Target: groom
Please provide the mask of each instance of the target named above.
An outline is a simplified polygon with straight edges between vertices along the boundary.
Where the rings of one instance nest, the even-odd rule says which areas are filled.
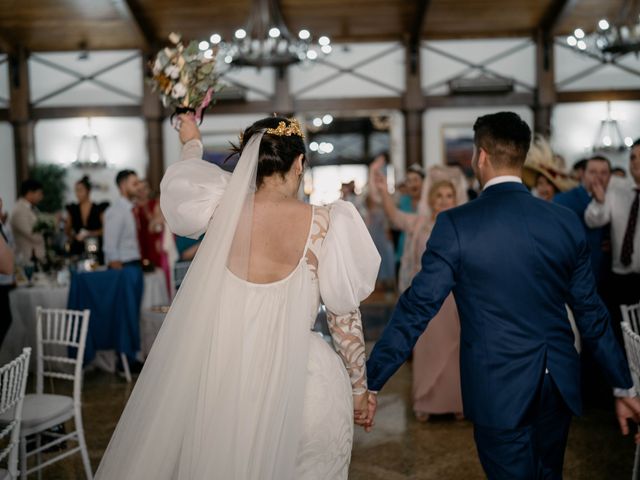
[[[474,126],[474,151],[472,165],[484,189],[478,200],[439,214],[422,260],[422,268],[407,291],[401,296],[391,319],[370,357],[367,366],[370,391],[378,391],[408,357],[418,339],[452,290],[460,315],[461,329],[460,358],[464,413],[474,424],[474,436],[482,465],[489,479],[560,479],[571,416],[581,414],[580,362],[564,304],[573,310],[584,348],[589,349],[615,390],[617,415],[623,435],[628,433],[627,419],[640,421],[640,407],[623,353],[613,334],[607,310],[598,296],[590,263],[590,253],[579,218],[569,209],[534,198],[522,184],[521,172],[531,139],[530,128],[514,113],[502,112],[478,118]],[[376,399],[371,395],[369,423],[375,413]]]

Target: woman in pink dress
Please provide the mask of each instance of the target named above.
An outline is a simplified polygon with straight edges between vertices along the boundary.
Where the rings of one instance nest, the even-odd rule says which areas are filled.
[[[413,352],[413,407],[417,420],[426,422],[431,414],[454,414],[457,419],[463,418],[459,365],[460,326],[458,313],[453,296],[449,295],[436,315],[418,341]],[[381,193],[384,210],[393,226],[407,233],[401,265],[399,282],[400,292],[409,287],[412,279],[420,269],[420,262],[438,213],[462,203],[466,200],[465,182],[462,172],[453,167],[433,167],[428,174],[417,214],[410,214],[400,211],[396,206],[386,188],[386,180],[378,174],[374,175],[376,187]]]

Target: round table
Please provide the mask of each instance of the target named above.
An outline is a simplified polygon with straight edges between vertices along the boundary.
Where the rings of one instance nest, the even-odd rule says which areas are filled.
[[[9,297],[12,319],[10,328],[0,350],[0,365],[7,363],[19,355],[24,347],[32,347],[32,353],[30,363],[32,370],[35,365],[36,351],[36,307],[41,306],[45,308],[57,308],[62,309],[66,308],[69,288],[57,286],[36,286],[28,287],[17,287],[9,293]]]

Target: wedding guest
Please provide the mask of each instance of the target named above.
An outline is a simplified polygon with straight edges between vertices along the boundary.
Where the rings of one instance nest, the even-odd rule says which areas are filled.
[[[91,197],[92,185],[88,176],[84,176],[75,183],[75,194],[77,199],[77,203],[72,203],[66,206],[67,214],[65,228],[66,235],[70,241],[70,248],[69,253],[72,255],[82,255],[85,251],[85,240],[90,237],[94,237],[98,239],[98,258],[101,259],[102,253],[103,215],[104,211],[104,207],[92,202]]]
[[[552,201],[557,193],[568,191],[576,186],[575,182],[570,179],[562,170],[558,164],[556,157],[546,139],[538,134],[533,141],[529,150],[523,169],[523,182],[532,192],[537,197],[547,201]]]
[[[366,209],[363,218],[376,247],[381,257],[381,263],[377,279],[377,289],[390,290],[394,290],[396,273],[395,264],[395,252],[388,221],[382,206],[382,200],[381,195],[374,181],[374,176],[376,172],[385,172],[388,162],[388,158],[386,154],[381,154],[374,159],[369,168],[369,179],[368,190],[366,196]]]
[[[0,348],[11,324],[12,318],[9,301],[9,293],[14,288],[15,280],[13,276],[15,260],[13,250],[13,239],[10,227],[6,224],[7,216],[3,211],[3,205],[1,197],[0,199]]]
[[[44,238],[41,234],[33,232],[33,228],[37,221],[37,205],[43,200],[43,188],[41,183],[32,179],[28,179],[22,182],[20,190],[20,196],[15,205],[10,218],[11,227],[14,235],[15,243],[15,253],[16,257],[25,261],[31,258],[34,253],[40,259],[45,259],[45,245]]]
[[[139,180],[135,172],[131,170],[122,170],[115,176],[120,195],[116,201],[105,211],[104,220],[104,247],[105,261],[110,268],[120,269],[127,265],[141,268],[141,257],[134,213],[134,202],[139,190]]]
[[[627,173],[625,169],[618,167],[616,167],[612,169],[612,176],[620,177],[621,178],[625,178],[627,177]]]
[[[574,164],[572,168],[571,175],[575,180],[581,183],[582,182],[588,159],[580,159]]]
[[[614,306],[611,313],[614,317],[614,324],[621,320],[620,305],[625,304],[632,304],[640,302],[640,229],[638,225],[640,221],[640,138],[633,143],[630,154],[629,169],[631,181],[620,179],[613,180],[609,183],[598,180],[593,186],[593,200],[589,203],[584,215],[585,222],[590,227],[595,228],[611,225],[612,264],[611,293]]]
[[[398,204],[398,209],[403,212],[410,213],[416,213],[420,199],[422,195],[423,185],[425,177],[425,173],[421,166],[416,163],[410,165],[407,169],[406,177],[404,182],[406,193],[400,197]],[[406,243],[406,233],[401,231],[397,240],[396,257],[396,261],[401,267],[404,251],[404,247]]]
[[[608,269],[603,248],[607,234],[604,228],[591,228],[585,223],[584,216],[585,211],[591,200],[594,185],[598,184],[607,186],[611,175],[611,165],[609,160],[605,157],[597,155],[586,160],[585,168],[581,184],[577,187],[567,192],[561,193],[554,197],[554,202],[573,210],[580,219],[584,229],[590,249],[592,268],[598,284]]]
[[[140,243],[140,252],[144,264],[149,263],[158,268],[162,269],[165,275],[166,281],[166,285],[170,286],[170,272],[167,252],[163,248],[164,228],[164,218],[160,209],[160,205],[157,198],[152,198],[150,185],[145,179],[140,182],[140,189],[137,196],[134,212],[137,219],[138,238]]]
[[[179,288],[187,272],[190,265],[196,254],[204,236],[202,236],[198,239],[193,239],[186,237],[175,235],[175,242],[178,255],[178,259],[174,266],[174,281],[176,290]]]
[[[458,314],[453,295],[449,295],[427,329],[415,345],[413,352],[413,410],[418,421],[426,422],[432,414],[452,413],[459,419],[463,418],[459,368],[460,328]],[[403,292],[420,269],[420,261],[438,214],[465,201],[466,193],[466,181],[460,169],[451,167],[437,167],[430,171],[426,183],[426,195],[420,200],[428,205],[418,205],[419,214],[410,214],[400,211],[395,205],[386,187],[386,179],[378,172],[374,174],[376,186],[381,195],[383,208],[393,224],[407,233],[407,239],[402,260],[400,275],[400,287]]]

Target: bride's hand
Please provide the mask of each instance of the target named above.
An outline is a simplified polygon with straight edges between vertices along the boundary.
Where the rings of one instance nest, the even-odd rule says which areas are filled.
[[[179,116],[180,126],[179,133],[180,141],[184,144],[191,140],[196,139],[201,140],[201,135],[198,126],[197,126],[194,114],[190,113],[186,114],[182,114]]]
[[[353,394],[354,412],[354,420],[357,425],[364,426],[369,423],[368,414],[368,391],[361,394]]]

